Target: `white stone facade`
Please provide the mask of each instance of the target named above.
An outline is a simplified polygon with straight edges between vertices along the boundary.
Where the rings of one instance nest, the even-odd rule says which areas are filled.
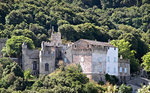
[[[118,76],[118,48],[114,47],[108,47],[106,58],[106,73],[110,74],[108,75],[113,75]]]

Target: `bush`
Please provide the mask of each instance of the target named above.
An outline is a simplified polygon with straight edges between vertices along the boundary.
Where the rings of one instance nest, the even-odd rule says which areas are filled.
[[[103,85],[104,85],[104,82],[103,81],[99,81],[98,84]]]
[[[105,76],[105,80],[114,85],[115,83],[116,85],[119,81],[117,77],[113,75],[109,76],[111,75],[107,74]]]
[[[129,86],[127,86],[123,84],[119,87],[119,89],[118,93],[132,93],[132,88]]]

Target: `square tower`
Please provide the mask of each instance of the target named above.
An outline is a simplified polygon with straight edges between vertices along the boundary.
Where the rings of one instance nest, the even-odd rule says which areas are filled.
[[[39,54],[40,66],[40,68],[39,73],[42,74],[49,74],[55,70],[55,57],[56,59],[55,54],[55,47],[50,44],[52,43],[48,42],[42,42],[41,46],[41,50]]]

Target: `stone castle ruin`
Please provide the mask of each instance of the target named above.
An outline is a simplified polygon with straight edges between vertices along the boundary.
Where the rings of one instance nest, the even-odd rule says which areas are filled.
[[[39,51],[38,49],[34,50],[30,50],[28,49],[26,44],[24,42],[22,45],[22,66],[23,70],[26,70],[29,69],[33,71],[31,72],[33,75],[42,74],[48,74],[54,71],[57,65],[58,61],[62,59],[62,51],[64,46],[62,44],[61,36],[60,32],[58,32],[54,33],[54,29],[52,29],[51,32],[52,32],[51,35],[51,42],[44,42],[44,40],[41,44],[41,50]]]
[[[118,48],[112,45],[108,42],[102,42],[84,39],[81,39],[73,43],[66,45],[62,44],[61,33],[59,32],[55,32],[54,34],[54,30],[52,27],[51,32],[51,37],[50,42],[45,42],[44,40],[41,44],[41,48],[40,50],[38,49],[32,50],[28,49],[28,47],[26,43],[23,43],[22,46],[22,62],[19,62],[23,70],[31,70],[31,74],[36,75],[50,74],[51,73],[58,67],[58,64],[60,60],[67,64],[80,64],[83,72],[84,73],[91,79],[95,80],[96,81],[100,81],[98,80],[104,81],[105,79],[105,74],[114,75],[118,77],[123,81],[128,77],[130,76],[130,62],[129,60],[121,59],[118,58]],[[1,43],[3,44],[2,45],[1,47],[6,44]]]

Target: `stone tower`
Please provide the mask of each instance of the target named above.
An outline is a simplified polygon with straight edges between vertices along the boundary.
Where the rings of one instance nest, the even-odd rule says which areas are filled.
[[[51,44],[54,46],[60,46],[62,43],[61,37],[61,33],[59,32],[55,32],[54,34],[54,28],[52,26],[51,33]]]
[[[22,62],[21,66],[23,70],[26,70],[25,66],[27,58],[26,54],[27,50],[27,46],[25,42],[22,44]]]
[[[39,73],[39,50],[37,49],[33,50],[29,50],[27,47],[27,45],[28,44],[24,43],[22,45],[22,63],[20,63],[20,65],[23,69],[24,70],[31,70],[31,74],[36,75],[40,74]]]
[[[40,66],[39,73],[42,74],[49,74],[55,70],[55,47],[53,46],[52,45],[50,42],[42,42],[41,46],[41,50],[39,54],[39,56],[40,64],[39,62]]]

